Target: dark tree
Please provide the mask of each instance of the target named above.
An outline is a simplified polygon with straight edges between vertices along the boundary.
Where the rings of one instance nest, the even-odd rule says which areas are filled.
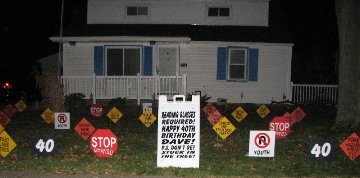
[[[338,24],[339,46],[340,50],[339,67],[339,81],[338,106],[336,120],[336,126],[343,126],[343,124],[348,124],[352,126],[352,127],[356,127],[360,125],[360,34],[360,0],[336,0],[335,4],[336,8],[337,20]]]

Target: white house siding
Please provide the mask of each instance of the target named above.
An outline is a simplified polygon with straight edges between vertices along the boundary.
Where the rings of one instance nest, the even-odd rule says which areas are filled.
[[[269,0],[228,0],[224,1],[218,0],[202,0],[198,1],[190,0],[115,0],[88,0],[88,10],[87,23],[90,24],[187,24],[210,25],[224,25],[247,26],[268,26]],[[126,15],[126,8],[128,5],[143,6],[147,6],[149,10],[149,16],[136,16],[130,17]],[[208,17],[208,7],[230,7],[230,17]]]
[[[94,72],[94,46],[90,44],[86,43],[77,43],[74,45],[70,45],[69,43],[65,43],[67,44],[64,44],[63,55],[63,76],[92,76]]]
[[[211,101],[214,101],[218,98],[224,98],[228,100],[228,102],[243,103],[269,103],[273,100],[278,101],[282,101],[285,95],[288,99],[291,95],[290,88],[291,66],[292,44],[277,44],[255,43],[222,43],[222,44],[210,42],[203,44],[200,42],[192,42],[192,43],[182,47],[180,50],[180,63],[186,63],[187,67],[180,68],[180,74],[187,74],[187,92],[201,91],[202,93],[212,97]],[[239,82],[219,80],[216,79],[217,66],[217,47],[238,46],[255,48],[259,48],[258,71],[258,81]]]

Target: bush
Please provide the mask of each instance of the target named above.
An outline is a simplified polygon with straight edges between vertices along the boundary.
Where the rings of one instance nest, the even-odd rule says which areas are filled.
[[[85,95],[81,93],[75,93],[65,96],[65,107],[66,111],[74,111],[78,110],[83,109],[87,106],[86,105]]]
[[[115,107],[119,108],[126,105],[127,104],[127,100],[124,96],[124,98],[118,97],[119,98],[111,99],[108,103],[108,105],[110,108]]]
[[[205,106],[207,103],[210,98],[211,100],[211,97],[206,94],[204,95],[202,95],[200,99],[200,103],[201,107]],[[187,101],[192,101],[192,95],[189,93],[187,93],[186,98]]]

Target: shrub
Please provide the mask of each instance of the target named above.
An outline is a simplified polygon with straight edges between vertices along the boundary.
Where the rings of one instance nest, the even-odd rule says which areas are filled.
[[[108,105],[110,108],[115,107],[119,108],[126,105],[127,104],[127,100],[126,97],[122,98],[123,97],[117,97],[119,98],[111,99],[108,103]]]
[[[66,111],[74,111],[82,109],[86,107],[86,104],[85,95],[81,93],[75,93],[65,96],[65,107]]]

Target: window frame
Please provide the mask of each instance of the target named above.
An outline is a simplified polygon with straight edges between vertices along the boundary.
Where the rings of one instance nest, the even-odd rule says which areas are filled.
[[[227,6],[209,6],[207,7],[206,16],[208,18],[230,18],[231,16],[231,7]],[[221,8],[222,9],[228,9],[228,16],[226,16],[220,15]],[[217,15],[211,15],[209,14],[210,10],[211,9],[217,9]]]
[[[227,66],[227,71],[226,76],[228,81],[247,81],[248,73],[248,65],[249,51],[248,51],[249,49],[245,47],[229,47],[227,50],[228,55],[227,56],[227,63],[226,68]],[[237,51],[235,50],[240,50],[244,51],[244,63],[242,64],[231,64],[231,51],[234,51],[232,50]],[[242,66],[244,67],[243,76],[245,77],[241,78],[232,78],[230,77],[231,71],[231,66]]]
[[[145,17],[149,16],[150,12],[150,7],[145,5],[126,5],[126,16],[131,17]],[[136,8],[136,14],[132,15],[129,15],[128,12],[128,8]],[[139,14],[139,8],[145,8],[147,9],[146,14]]]
[[[125,62],[123,61],[127,60],[125,58],[125,54],[123,51],[122,67],[123,65],[122,71],[122,75],[109,75],[108,72],[108,49],[124,49],[122,50],[129,49],[138,49],[139,51],[139,71],[136,73],[140,73],[138,74],[143,75],[143,68],[142,64],[143,58],[143,51],[142,46],[133,46],[129,45],[123,46],[114,46],[110,45],[112,46],[104,46],[105,60],[104,72],[105,76],[133,76],[131,75],[126,75],[124,74],[125,70]]]

